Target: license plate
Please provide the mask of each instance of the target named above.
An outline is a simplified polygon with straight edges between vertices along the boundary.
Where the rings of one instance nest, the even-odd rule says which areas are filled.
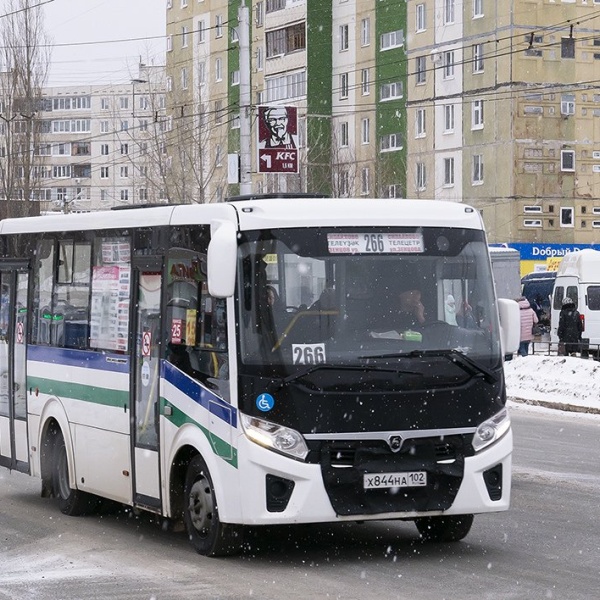
[[[369,473],[364,475],[364,489],[380,489],[391,488],[422,487],[427,485],[427,472],[423,471],[415,472],[378,473],[380,474]]]

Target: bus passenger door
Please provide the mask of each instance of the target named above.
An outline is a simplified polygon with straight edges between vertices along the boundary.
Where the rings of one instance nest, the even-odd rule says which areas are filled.
[[[0,465],[23,472],[29,473],[26,380],[27,316],[27,295],[28,277],[27,266],[20,267],[0,267]]]
[[[161,323],[162,261],[158,259],[144,258],[142,262],[134,260],[134,275],[133,288],[135,295],[133,300],[134,312],[134,331],[131,411],[132,459],[133,481],[133,504],[160,513],[161,507],[159,451],[160,355]]]

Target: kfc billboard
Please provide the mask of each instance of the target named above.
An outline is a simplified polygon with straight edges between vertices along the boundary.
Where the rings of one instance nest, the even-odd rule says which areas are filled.
[[[258,173],[298,173],[298,161],[297,134],[298,128],[296,107],[270,106],[258,106]]]

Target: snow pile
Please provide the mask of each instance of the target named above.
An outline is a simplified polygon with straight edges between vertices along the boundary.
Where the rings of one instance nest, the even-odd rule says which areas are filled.
[[[518,402],[580,412],[600,414],[600,362],[576,357],[530,355],[526,357],[517,357],[505,363],[505,371],[508,399]]]

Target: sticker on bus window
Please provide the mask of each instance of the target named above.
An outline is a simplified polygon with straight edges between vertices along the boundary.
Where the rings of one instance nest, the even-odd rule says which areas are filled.
[[[389,233],[331,233],[327,234],[328,250],[330,254],[373,254],[396,253],[422,253],[424,249],[423,237],[421,233]]]
[[[320,343],[316,344],[292,344],[292,354],[293,364],[307,365],[314,364],[322,364],[326,362],[325,345],[324,343]]]
[[[273,396],[267,393],[263,393],[258,396],[256,400],[256,404],[257,408],[263,412],[267,412],[271,410],[274,406],[275,402]]]

